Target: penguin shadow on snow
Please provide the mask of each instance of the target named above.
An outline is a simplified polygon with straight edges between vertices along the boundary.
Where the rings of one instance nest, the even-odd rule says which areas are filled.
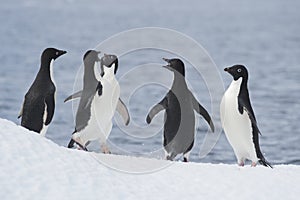
[[[209,114],[205,108],[200,104],[191,92],[187,86],[185,78],[185,69],[184,64],[181,60],[176,58],[170,59],[163,58],[163,60],[167,62],[167,65],[163,67],[173,72],[174,76],[173,82],[171,88],[164,98],[150,110],[146,118],[146,122],[150,124],[152,120],[160,111],[164,110],[163,146],[165,151],[165,158],[168,160],[172,160],[179,154],[183,154],[183,161],[188,162],[190,153],[192,149],[194,144],[195,133],[195,115],[194,111],[201,115],[210,127],[212,132],[214,132],[214,125],[212,120]]]

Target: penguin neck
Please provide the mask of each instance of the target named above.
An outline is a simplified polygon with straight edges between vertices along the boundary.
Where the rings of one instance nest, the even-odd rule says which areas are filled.
[[[53,67],[54,59],[42,59],[41,64],[40,71],[38,72],[44,74],[44,76],[49,77],[52,82],[55,83],[53,75]]]
[[[187,88],[187,85],[185,80],[185,76],[184,76],[181,74],[177,72],[174,72],[174,77],[172,85],[172,89],[181,88]]]
[[[228,89],[228,90],[237,94],[238,95],[242,94],[241,93],[241,91],[245,91],[248,92],[247,83],[247,79],[246,79],[242,77],[238,78],[240,79],[234,80],[233,80]]]
[[[103,78],[109,81],[112,81],[115,77],[114,70],[115,72],[115,67],[114,65],[109,68],[105,66],[103,68],[104,72],[103,70],[104,74],[103,72]]]
[[[247,78],[242,78],[242,81],[240,87],[239,95],[240,97],[243,96],[248,98],[249,96],[248,88],[247,84],[248,80]]]
[[[83,79],[84,87],[88,87],[89,88],[94,86],[98,82],[96,78],[94,70],[96,64],[95,62],[93,63],[84,63],[84,77]]]

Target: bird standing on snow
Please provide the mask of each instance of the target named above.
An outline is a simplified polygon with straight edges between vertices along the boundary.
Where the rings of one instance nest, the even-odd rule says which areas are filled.
[[[118,58],[114,55],[104,55],[99,61],[98,52],[91,50],[84,55],[84,79],[83,90],[76,93],[68,97],[65,101],[71,100],[80,97],[80,101],[76,116],[76,126],[71,140],[68,146],[69,148],[73,147],[74,143],[77,143],[82,149],[87,150],[86,147],[89,141],[99,140],[101,144],[102,153],[111,153],[106,145],[106,141],[112,129],[112,119],[116,110],[116,108],[125,120],[127,126],[129,122],[129,115],[126,107],[119,97],[120,97],[120,87],[115,77],[118,67]],[[102,70],[101,75],[97,73],[96,63],[100,61]]]
[[[66,51],[59,50],[54,48],[48,48],[43,51],[41,58],[41,64],[40,69],[33,83],[28,91],[25,96],[24,102],[19,115],[18,118],[22,117],[21,121],[21,125],[26,128],[41,134],[43,136],[45,136],[48,126],[52,120],[54,114],[55,106],[55,93],[56,89],[53,78],[53,63],[55,59],[66,53]]]
[[[194,110],[201,115],[202,115],[207,122],[210,126],[211,130],[214,131],[214,126],[210,116],[206,110],[200,104],[196,99],[188,88],[185,79],[185,74],[184,63],[179,59],[164,59],[169,65],[163,66],[168,69],[174,73],[174,78],[173,83],[171,88],[164,98],[156,105],[152,108],[147,116],[146,120],[149,125],[154,116],[161,111],[165,109],[165,118],[163,138],[163,145],[166,151],[166,159],[172,160],[179,154],[183,153],[184,162],[187,162],[189,158],[189,154],[194,144],[195,118]]]
[[[261,163],[262,165],[272,167],[270,163],[265,159],[260,149],[259,144],[259,131],[256,120],[250,101],[249,94],[247,86],[248,78],[248,72],[246,68],[242,65],[236,65],[223,69],[233,76],[233,80],[229,87],[226,91],[222,99],[220,109],[222,126],[224,130],[226,136],[233,149],[237,159],[239,166],[243,166],[246,159],[252,160],[252,166],[256,166],[257,162]]]

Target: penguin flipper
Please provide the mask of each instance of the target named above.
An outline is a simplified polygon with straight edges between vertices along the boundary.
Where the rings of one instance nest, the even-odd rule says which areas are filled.
[[[168,107],[167,102],[168,102],[166,97],[162,100],[151,109],[148,114],[146,120],[147,123],[150,124],[155,115],[159,113],[161,111],[167,108]]]
[[[215,129],[214,124],[209,114],[205,108],[199,103],[193,95],[191,92],[192,101],[194,110],[199,114],[204,117],[204,118],[208,124],[209,124],[212,131],[213,133]]]
[[[101,96],[103,91],[103,87],[100,81],[99,81],[96,88],[95,92],[100,96]],[[85,105],[84,108],[85,109],[89,107],[87,106],[90,106],[93,100],[94,96],[95,95],[91,95],[87,100]]]
[[[250,119],[253,133],[253,140],[255,147],[257,156],[259,159],[259,163],[267,167],[273,168],[273,167],[265,158],[260,149],[259,144],[259,133],[261,136],[261,133],[257,125],[256,119],[253,112],[252,108],[250,104],[246,104],[245,101],[241,100],[243,99],[241,98],[238,99],[239,108],[238,108],[240,113],[243,114],[244,110],[247,113]]]
[[[254,130],[254,132],[256,132],[260,134],[261,136],[261,133],[257,125],[256,119],[252,109],[249,105],[244,102],[242,98],[238,98],[238,109],[241,115],[245,111],[247,113],[250,119],[252,126]]]
[[[47,115],[46,120],[44,123],[46,124],[44,125],[49,125],[52,120],[52,119],[54,115],[55,105],[54,94],[47,96],[45,100],[46,107],[47,111]]]
[[[68,100],[73,100],[77,98],[80,98],[82,94],[82,90],[80,91],[79,91],[67,97],[64,101],[65,102],[70,101]]]
[[[127,108],[123,101],[119,98],[118,102],[117,103],[116,111],[121,115],[124,121],[126,126],[129,124],[130,120],[130,116]]]

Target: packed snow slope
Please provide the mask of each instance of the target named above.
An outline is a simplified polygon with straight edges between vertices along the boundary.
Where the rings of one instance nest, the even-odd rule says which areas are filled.
[[[48,139],[29,131],[6,120],[0,118],[0,167],[0,199],[130,199],[250,199],[300,199],[300,166],[290,165],[277,165],[272,169],[259,166],[255,168],[248,166],[242,168],[235,165],[171,162],[162,160],[114,155],[106,155],[69,149],[59,146]]]

